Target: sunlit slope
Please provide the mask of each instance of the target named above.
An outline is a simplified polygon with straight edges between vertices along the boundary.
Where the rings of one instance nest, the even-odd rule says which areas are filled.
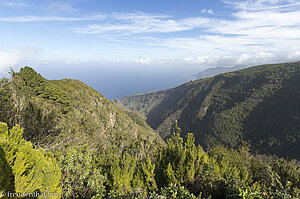
[[[132,118],[115,106],[98,92],[77,80],[68,79],[48,81],[28,66],[15,73],[13,71],[11,80],[2,79],[0,88],[1,98],[0,120],[7,123],[11,126],[19,123],[24,129],[24,136],[26,140],[30,140],[37,146],[41,146],[46,149],[55,151],[62,150],[68,146],[86,145],[94,149],[111,147],[115,147],[121,150],[139,151],[142,154],[153,150],[164,143],[161,139],[149,126],[137,124]]]

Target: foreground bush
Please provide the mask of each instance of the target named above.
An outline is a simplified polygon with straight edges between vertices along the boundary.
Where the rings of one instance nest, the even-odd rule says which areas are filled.
[[[223,146],[216,147],[205,153],[201,146],[195,146],[193,134],[188,134],[185,139],[180,137],[180,128],[175,124],[173,131],[173,135],[167,142],[167,146],[156,153],[150,154],[143,159],[138,159],[136,152],[121,150],[115,147],[103,149],[90,149],[86,146],[70,147],[63,152],[56,154],[60,164],[57,164],[52,153],[47,153],[42,149],[35,149],[30,142],[25,141],[22,137],[23,131],[18,125],[9,130],[6,124],[0,122],[0,198],[6,198],[8,193],[19,194],[37,194],[35,198],[43,198],[48,194],[53,194],[48,198],[80,198],[139,199],[176,198],[180,199],[207,198],[237,198],[250,199],[261,198],[265,199],[272,198],[299,198],[300,188],[300,164],[297,160],[289,161],[278,157],[259,155],[255,156],[249,153],[249,145],[244,143],[237,149],[229,149]]]
[[[134,199],[175,198],[182,199],[205,198],[241,198],[245,199],[266,198],[299,198],[300,189],[300,165],[296,160],[290,161],[283,159],[270,156],[257,155],[255,156],[249,153],[249,145],[245,143],[241,145],[238,149],[229,149],[223,146],[215,147],[206,153],[201,146],[195,146],[193,134],[188,134],[184,141],[180,136],[181,129],[175,124],[173,131],[173,135],[167,142],[167,146],[154,154],[150,154],[142,160],[137,160],[137,155],[131,151],[121,151],[116,148],[96,150],[89,150],[85,147],[69,148],[64,155],[60,156],[61,167],[64,173],[63,188],[65,198],[113,198]]]
[[[53,157],[52,153],[47,153],[42,149],[34,149],[31,142],[25,141],[22,136],[23,130],[18,125],[9,130],[5,123],[0,123],[0,191],[1,197],[18,197],[20,198],[26,194],[33,196],[36,198],[45,198],[45,196],[52,198],[61,198],[61,189],[60,185],[61,173],[60,168]]]

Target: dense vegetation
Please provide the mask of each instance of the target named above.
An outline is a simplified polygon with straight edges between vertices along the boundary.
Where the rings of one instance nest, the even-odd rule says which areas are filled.
[[[61,171],[52,153],[48,153],[41,149],[36,150],[32,147],[32,143],[28,142],[23,139],[23,130],[18,125],[9,130],[5,123],[0,123],[0,196],[2,198],[14,198],[29,197],[33,198],[33,195],[29,195],[25,196],[24,194],[34,194],[41,197],[35,197],[38,198],[45,198],[45,193],[52,198],[60,198],[62,190],[61,189]],[[8,193],[17,194],[19,195],[11,195]]]
[[[240,145],[244,141],[250,143],[252,151],[269,154],[274,154],[284,157],[300,159],[300,62],[257,66],[229,73],[222,74],[212,77],[189,82],[178,87],[166,90],[124,97],[120,101],[127,109],[137,111],[147,118],[147,123],[153,128],[157,130],[165,140],[170,136],[172,125],[176,119],[185,132],[191,132],[195,133],[196,144],[201,144],[206,149],[222,144],[234,148]]]
[[[0,121],[5,122],[0,124],[0,198],[8,198],[8,193],[22,194],[39,193],[49,193],[56,194],[48,198],[142,198],[180,198],[184,199],[207,198],[299,198],[300,190],[300,163],[295,160],[290,161],[273,156],[253,155],[249,152],[249,145],[242,142],[236,145],[236,150],[222,145],[212,146],[207,152],[195,142],[194,134],[181,132],[176,119],[172,124],[171,134],[165,143],[147,124],[144,117],[137,112],[128,110],[123,111],[112,104],[99,93],[79,81],[66,79],[62,80],[48,81],[30,67],[24,67],[18,73],[11,71],[12,79],[2,79],[0,83]],[[167,90],[164,95],[153,93],[156,102],[152,104],[153,108],[157,106],[169,95]],[[144,112],[150,110],[148,105],[143,107]],[[45,196],[33,197],[40,198]]]
[[[30,67],[24,67],[18,72],[11,72],[13,78],[9,79],[2,79],[0,83],[0,121],[7,123],[11,127],[17,124],[21,125],[24,129],[24,138],[30,141],[36,146],[45,148],[46,150],[57,151],[61,151],[70,146],[87,145],[91,148],[97,149],[113,145],[123,150],[129,149],[133,151],[147,151],[151,152],[164,143],[158,135],[145,123],[140,125],[127,114],[112,104],[99,93],[81,82],[80,81],[67,79],[48,81]]]
[[[63,179],[65,198],[90,198],[95,195],[98,198],[158,198],[159,195],[169,198],[185,198],[183,199],[198,198],[295,198],[299,197],[300,191],[300,164],[296,161],[287,161],[283,159],[259,155],[254,156],[249,153],[249,146],[245,143],[236,150],[229,149],[225,147],[221,146],[216,147],[206,153],[201,146],[195,146],[193,134],[188,134],[185,143],[180,136],[181,129],[175,124],[171,138],[167,142],[167,146],[159,151],[139,160],[133,155],[126,153],[120,153],[113,149],[100,152],[94,152],[81,148],[70,148],[61,164],[65,178]],[[74,172],[78,174],[75,179],[68,175]],[[80,161],[74,161],[74,157],[79,157]],[[81,186],[85,184],[89,186]]]
[[[5,193],[11,192],[18,193],[30,193],[36,190],[40,191],[49,190],[60,195],[61,191],[58,185],[62,185],[62,198],[151,198],[155,199],[160,197],[185,199],[204,198],[299,198],[300,190],[300,164],[296,161],[287,161],[281,158],[258,155],[254,156],[249,153],[249,146],[244,143],[236,151],[219,145],[206,153],[201,146],[195,146],[193,134],[188,134],[185,143],[180,135],[181,129],[175,124],[171,138],[167,142],[167,146],[143,158],[137,158],[135,154],[118,150],[114,147],[99,151],[83,146],[70,147],[62,153],[57,152],[55,155],[58,160],[62,173],[62,179],[57,165],[53,159],[45,154],[42,150],[35,151],[30,143],[26,144],[15,141],[20,140],[22,130],[15,126],[8,134],[7,125],[1,124],[2,130],[0,135],[2,139],[1,146],[4,150],[5,158],[1,157],[1,164],[5,170],[0,179],[0,189]],[[11,163],[12,159],[11,155],[15,155],[14,163]],[[16,153],[12,153],[12,149],[17,149]],[[15,187],[7,182],[15,183]],[[10,180],[14,175],[16,180]],[[6,141],[7,137],[13,141]],[[20,186],[21,182],[27,184]]]

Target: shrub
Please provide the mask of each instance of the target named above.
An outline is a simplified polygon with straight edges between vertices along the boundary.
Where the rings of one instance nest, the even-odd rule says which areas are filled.
[[[9,130],[6,123],[0,123],[0,163],[2,170],[0,181],[0,191],[5,194],[9,192],[19,194],[25,193],[29,194],[36,193],[40,194],[39,198],[43,198],[41,194],[46,193],[51,193],[53,198],[61,198],[61,188],[60,186],[61,172],[55,159],[49,154],[45,153],[43,149],[34,149],[31,142],[28,142],[24,140],[22,135],[23,131],[18,125]]]

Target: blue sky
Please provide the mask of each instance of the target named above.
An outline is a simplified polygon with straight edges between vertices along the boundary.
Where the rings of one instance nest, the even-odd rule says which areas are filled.
[[[0,0],[0,73],[5,75],[11,66],[16,70],[21,66],[30,65],[42,72],[48,78],[70,77],[83,80],[101,92],[109,98],[120,97],[120,90],[124,95],[170,87],[191,80],[194,74],[209,67],[244,65],[250,65],[300,60],[300,0],[172,0],[62,0],[58,1],[50,0]],[[139,84],[140,88],[132,89],[134,82],[143,80],[149,83]],[[101,73],[101,78],[88,78]],[[88,71],[85,77],[83,71]],[[113,78],[114,73],[117,78]]]

